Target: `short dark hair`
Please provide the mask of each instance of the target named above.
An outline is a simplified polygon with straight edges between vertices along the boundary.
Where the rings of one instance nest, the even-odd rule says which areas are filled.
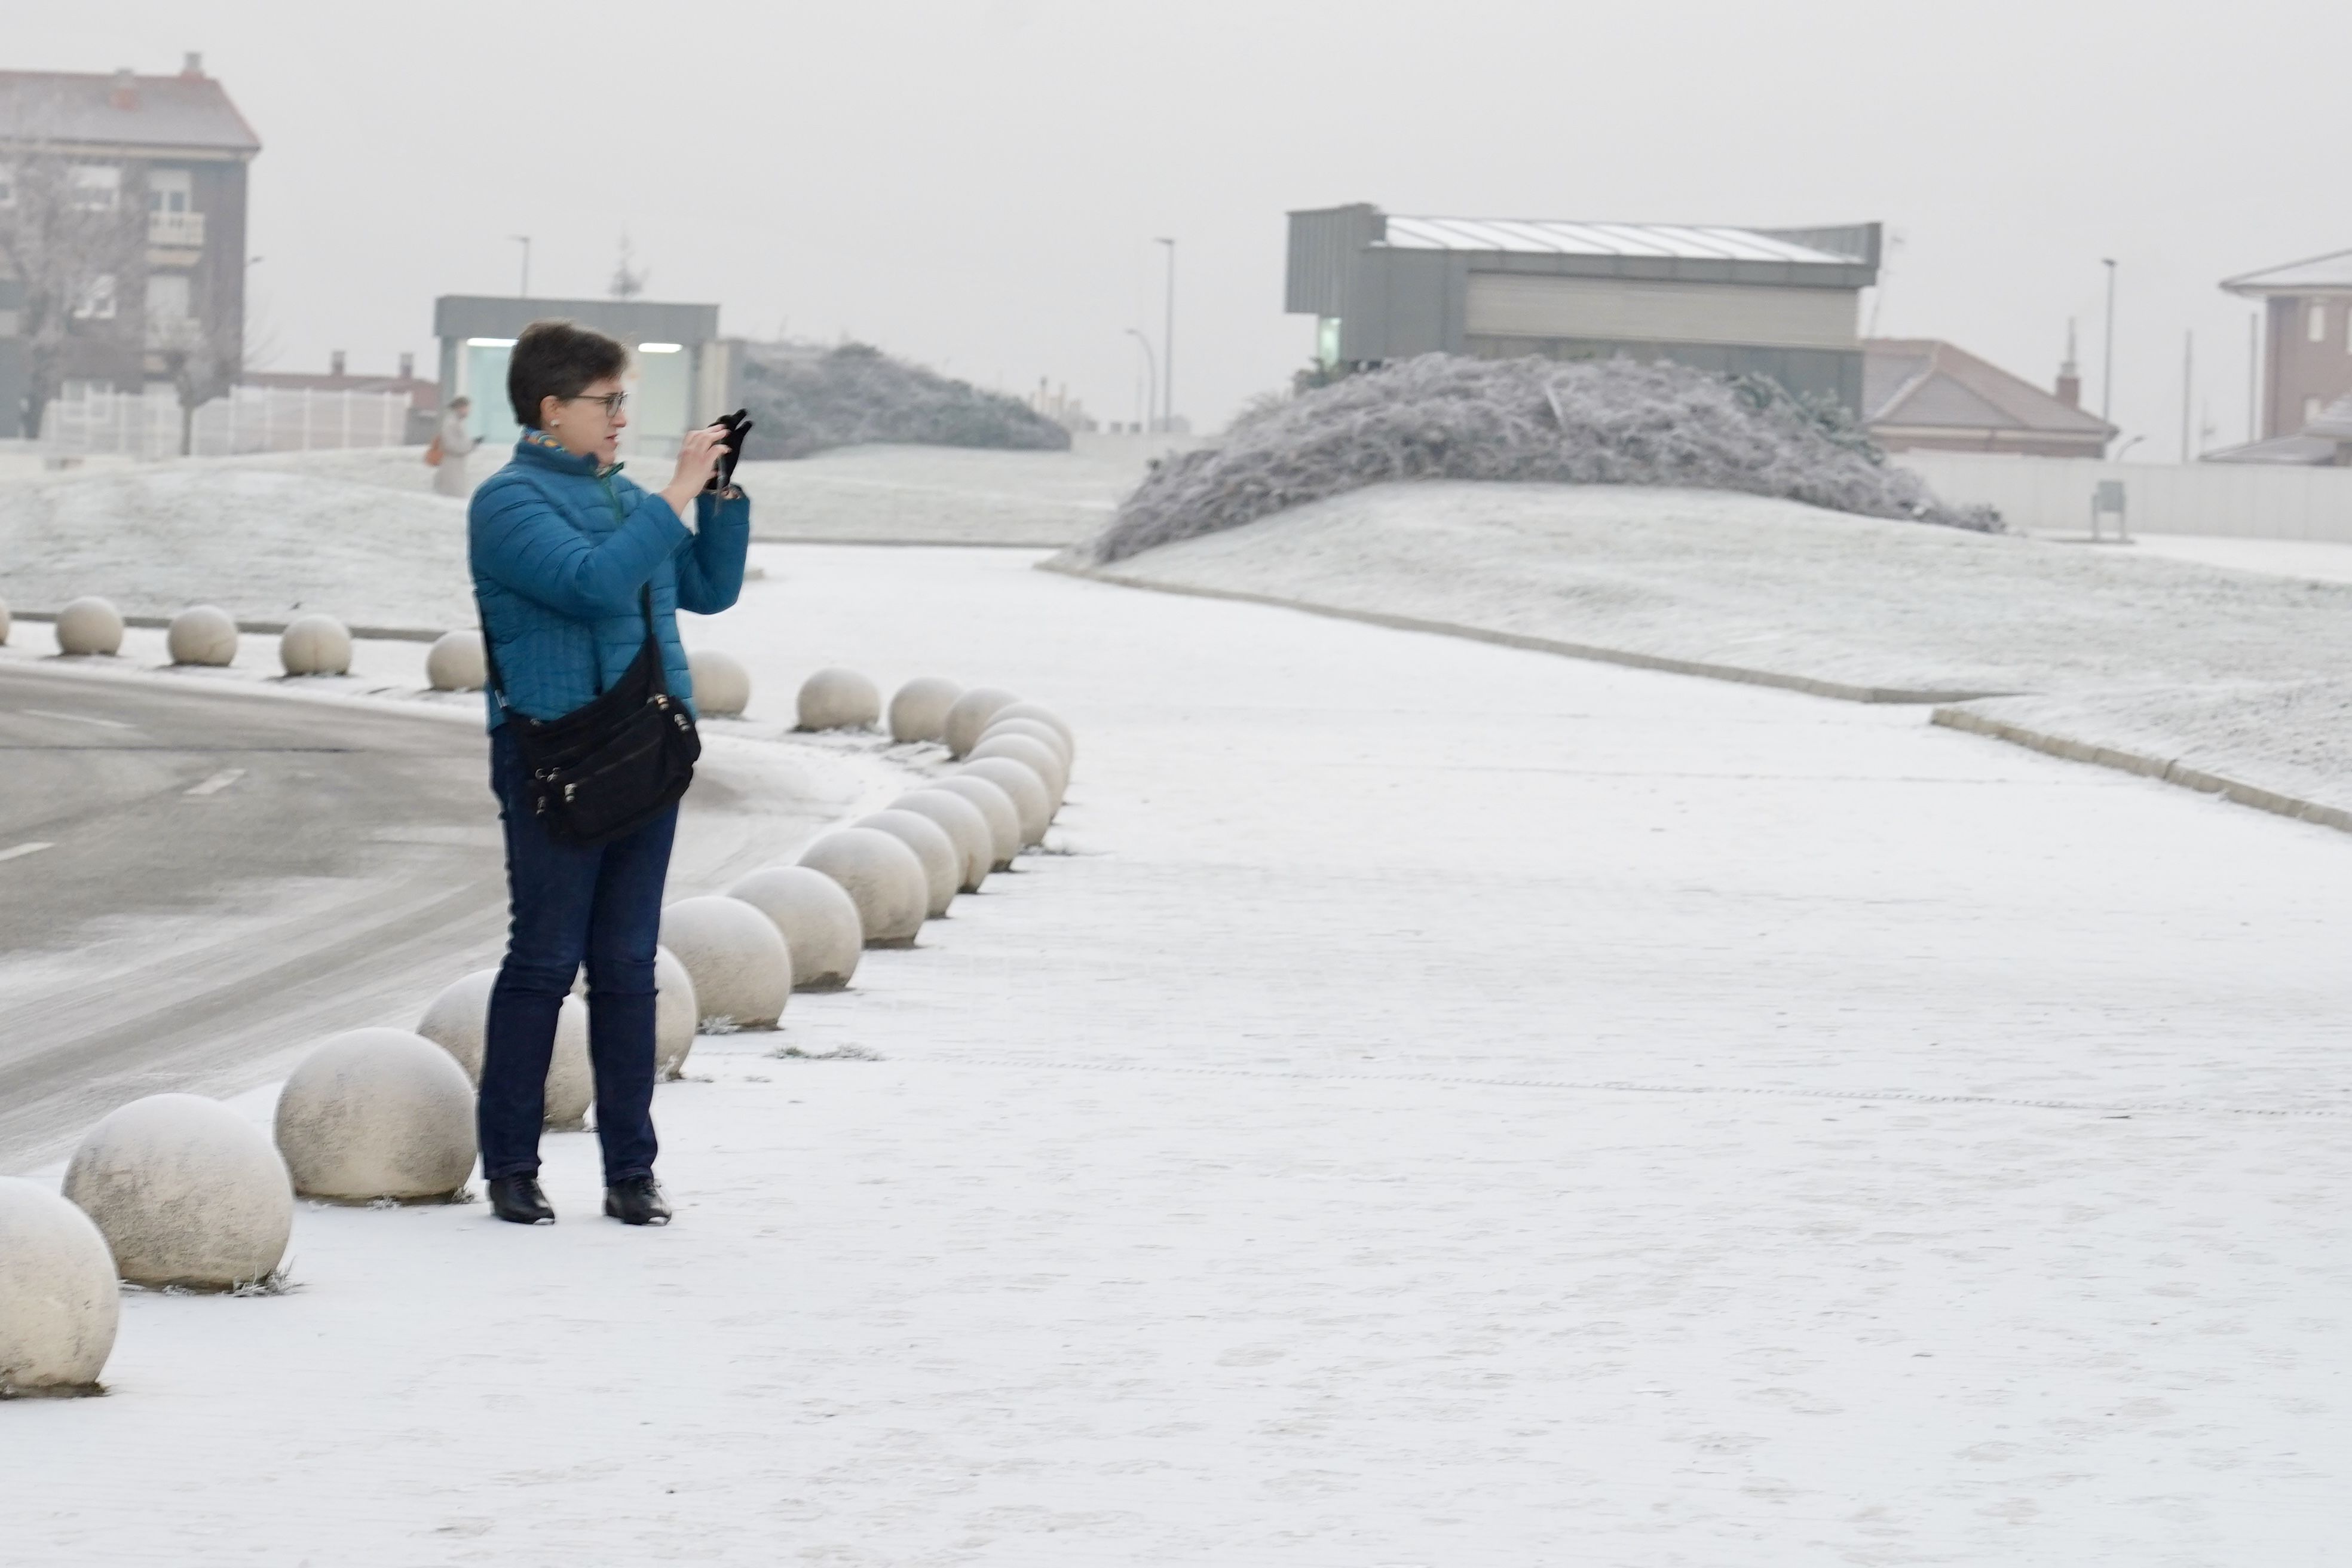
[[[510,354],[508,379],[509,398],[518,423],[527,428],[538,428],[541,401],[547,397],[572,398],[598,379],[623,374],[629,362],[624,345],[604,334],[562,320],[544,320],[532,322],[520,333]]]

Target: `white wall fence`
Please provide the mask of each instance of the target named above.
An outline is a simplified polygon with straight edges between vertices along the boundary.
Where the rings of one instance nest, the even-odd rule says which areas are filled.
[[[1998,509],[2012,531],[2035,532],[2088,533],[2095,489],[2102,479],[2124,484],[2127,526],[2132,531],[2352,542],[2352,468],[2216,464],[2156,465],[1980,453],[1915,451],[1895,455],[1889,460],[1921,474],[1939,499],[1953,504],[1989,504]],[[2112,518],[2102,520],[2102,529],[2113,529]]]
[[[240,385],[196,410],[193,436],[194,455],[207,456],[402,445],[410,399],[402,393],[333,391]],[[100,391],[50,403],[44,413],[40,443],[45,452],[56,456],[114,455],[145,458],[173,458],[180,454],[182,409],[168,388],[146,394]]]

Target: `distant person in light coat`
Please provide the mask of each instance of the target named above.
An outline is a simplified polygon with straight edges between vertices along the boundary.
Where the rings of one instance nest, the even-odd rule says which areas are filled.
[[[468,497],[472,490],[467,477],[467,457],[478,443],[466,427],[471,401],[463,395],[454,399],[441,419],[438,434],[440,459],[434,471],[433,489],[441,495],[462,499]]]

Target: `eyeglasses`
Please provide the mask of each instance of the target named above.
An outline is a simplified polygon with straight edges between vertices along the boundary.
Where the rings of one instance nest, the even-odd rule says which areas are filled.
[[[564,401],[589,401],[602,405],[608,418],[617,416],[626,405],[629,395],[625,392],[618,392],[599,396],[592,396],[585,395],[575,395]]]

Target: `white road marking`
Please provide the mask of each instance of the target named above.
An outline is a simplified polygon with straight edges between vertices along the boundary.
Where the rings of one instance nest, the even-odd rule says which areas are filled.
[[[41,710],[27,709],[19,710],[26,715],[77,722],[123,730],[135,730],[137,726],[131,723],[88,715]]]
[[[183,793],[189,796],[197,797],[210,795],[233,784],[245,775],[246,770],[239,768],[232,768],[220,771]]]
[[[31,855],[54,847],[53,843],[43,841],[27,841],[0,851],[0,861],[5,861]]]

